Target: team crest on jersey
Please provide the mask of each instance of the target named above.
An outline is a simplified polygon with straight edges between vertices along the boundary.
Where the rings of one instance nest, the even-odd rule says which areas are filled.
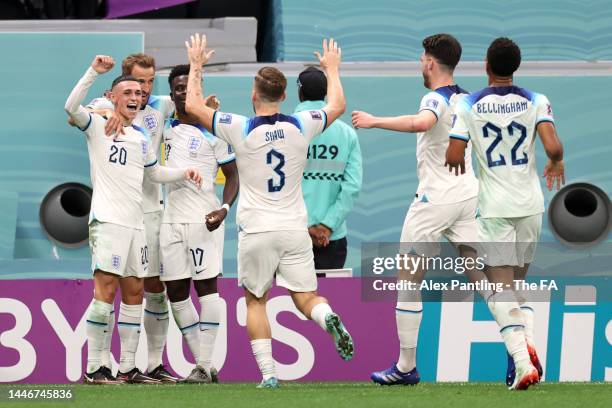
[[[156,128],[157,128],[158,124],[157,120],[154,115],[148,115],[144,117],[143,122],[145,126],[148,130],[152,130]]]
[[[319,120],[323,119],[322,118],[320,111],[312,110],[311,112],[310,110],[310,114],[312,118],[312,119]]]
[[[430,99],[426,101],[425,106],[431,108],[436,109],[438,106],[438,101],[434,99]]]
[[[119,269],[121,265],[121,257],[117,255],[112,255],[111,263],[113,269]]]
[[[191,136],[188,143],[188,150],[189,152],[191,157],[195,157],[197,152],[200,148],[202,143],[202,138],[194,136]]]
[[[232,120],[232,116],[231,114],[223,113],[225,114],[221,114],[219,119],[219,123],[227,124],[231,124]]]

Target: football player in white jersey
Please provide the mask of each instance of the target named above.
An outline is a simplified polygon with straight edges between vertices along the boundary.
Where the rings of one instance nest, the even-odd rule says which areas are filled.
[[[536,244],[540,234],[544,201],[535,163],[535,140],[538,133],[549,160],[544,170],[549,190],[564,183],[563,149],[555,129],[551,106],[546,96],[513,85],[513,75],[520,65],[521,55],[519,47],[509,38],[498,38],[492,42],[487,52],[486,67],[489,86],[466,97],[456,108],[457,119],[450,133],[450,142],[446,157],[451,171],[464,173],[466,149],[470,141],[476,154],[479,170],[479,237],[481,256],[486,255],[486,274],[490,281],[514,287],[513,279],[524,280],[529,264],[533,261]],[[524,292],[510,290],[493,293],[488,300],[488,305],[497,322],[510,357],[507,383],[511,389],[524,389],[539,381],[542,371],[533,343],[533,310]]]
[[[217,279],[222,270],[224,229],[223,222],[238,193],[238,172],[233,151],[226,142],[213,136],[192,116],[184,111],[190,65],[178,65],[169,73],[170,95],[176,106],[176,119],[167,119],[164,131],[166,165],[171,168],[193,167],[199,170],[203,178],[202,189],[196,189],[189,183],[183,181],[166,185],[166,205],[161,228],[160,243],[162,266],[160,278],[166,285],[173,316],[187,343],[196,361],[196,366],[184,382],[191,383],[202,383],[217,382],[217,371],[212,365],[213,349],[223,310],[223,302],[217,291]],[[214,183],[220,166],[226,179],[223,193],[223,206],[216,197]],[[201,309],[199,317],[190,297],[190,289],[192,280],[200,302]]]
[[[435,256],[440,252],[439,241],[443,236],[459,248],[462,256],[468,256],[470,249],[465,244],[476,241],[477,228],[476,221],[478,184],[468,160],[465,173],[460,178],[450,174],[444,165],[449,133],[454,116],[455,105],[468,93],[455,84],[453,72],[460,59],[462,50],[460,43],[450,34],[437,34],[425,38],[422,43],[424,50],[420,58],[425,87],[431,90],[421,100],[418,114],[393,117],[376,117],[366,112],[356,111],[352,114],[353,125],[357,128],[377,128],[417,134],[417,173],[419,182],[415,197],[406,216],[401,235],[401,251]],[[396,319],[400,348],[400,352],[397,363],[385,370],[372,373],[371,378],[374,382],[385,385],[397,385],[416,384],[421,380],[416,367],[416,349],[419,329],[422,317],[421,291],[405,291],[399,292],[396,307]],[[422,268],[416,271],[398,270],[398,279],[420,283],[426,271]],[[484,276],[475,269],[467,273],[472,281],[482,280]]]
[[[168,328],[168,301],[165,288],[159,278],[160,271],[159,240],[162,215],[162,199],[159,185],[144,179],[143,184],[144,199],[143,203],[145,230],[147,242],[149,266],[144,280],[145,312],[143,320],[146,334],[148,351],[147,374],[152,377],[168,383],[175,383],[178,379],[170,374],[162,362],[163,349],[166,343]],[[122,75],[132,75],[141,85],[143,102],[134,120],[135,124],[151,132],[154,149],[159,159],[164,123],[174,112],[174,103],[168,95],[152,95],[155,78],[155,61],[153,57],[142,53],[128,55],[122,62]],[[119,117],[113,115],[113,105],[109,98],[105,97],[92,100],[86,107],[91,110],[106,115],[108,119],[105,128],[107,135],[113,135],[122,133],[122,123]],[[111,344],[114,327],[114,310],[111,314],[110,330],[108,331],[102,361],[104,367],[111,367]]]
[[[190,69],[186,109],[210,132],[228,143],[234,148],[240,180],[240,194],[237,212],[237,223],[239,227],[238,260],[239,284],[244,287],[247,307],[247,328],[253,352],[263,377],[260,388],[276,388],[278,384],[271,347],[271,332],[266,313],[267,295],[276,274],[277,284],[288,289],[298,310],[332,335],[338,352],[346,361],[353,357],[353,340],[325,299],[316,294],[317,282],[314,266],[312,244],[307,228],[307,214],[301,191],[302,174],[307,161],[307,151],[309,142],[345,111],[345,101],[339,76],[340,50],[334,40],[323,42],[323,56],[316,53],[328,77],[328,104],[321,110],[304,111],[290,116],[280,114],[280,104],[285,98],[286,79],[280,71],[271,67],[264,67],[256,73],[252,94],[252,100],[256,116],[250,119],[239,115],[218,112],[204,106],[202,96],[202,65],[208,61],[213,51],[206,51],[206,38],[196,34],[187,45],[190,63]]]
[[[164,285],[159,278],[160,269],[159,250],[159,235],[162,217],[162,203],[161,186],[146,179],[143,182],[143,204],[145,231],[147,243],[149,265],[144,281],[145,311],[143,320],[147,339],[148,358],[147,375],[168,383],[175,383],[178,379],[170,374],[162,362],[162,354],[166,343],[168,328],[168,303]],[[141,84],[142,96],[142,104],[134,119],[134,124],[151,132],[152,146],[159,159],[164,121],[174,110],[174,105],[169,96],[159,96],[151,95],[155,78],[155,61],[153,57],[142,53],[128,55],[122,62],[122,75],[131,75]],[[113,113],[113,105],[108,97],[94,98],[86,107],[92,111],[108,116],[105,128],[108,135],[120,134],[122,130],[122,120]],[[114,311],[111,315],[110,329],[107,335],[102,361],[104,367],[111,367],[110,351],[114,325]]]
[[[94,298],[87,311],[88,360],[84,381],[89,384],[100,383],[115,383],[110,370],[102,366],[101,360],[116,290],[122,280],[122,300],[118,322],[121,345],[121,355],[118,379],[127,382],[156,383],[161,382],[144,375],[135,367],[135,354],[138,343],[142,313],[142,278],[146,275],[147,261],[147,248],[144,232],[142,204],[143,198],[143,175],[158,183],[190,179],[200,185],[201,177],[196,170],[162,168],[159,164],[148,132],[132,123],[142,101],[140,84],[132,76],[120,76],[112,83],[111,94],[115,112],[123,120],[124,128],[123,134],[113,138],[106,137],[104,128],[106,120],[102,116],[90,113],[81,104],[88,90],[98,75],[109,71],[114,65],[113,58],[106,56],[96,56],[91,66],[72,91],[65,105],[66,111],[80,129],[85,132],[91,164],[93,195],[90,216],[90,242],[94,280]]]

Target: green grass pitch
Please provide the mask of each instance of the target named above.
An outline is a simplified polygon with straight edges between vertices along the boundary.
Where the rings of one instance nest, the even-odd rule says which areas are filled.
[[[142,385],[98,386],[72,385],[74,396],[72,401],[55,402],[47,401],[8,402],[7,395],[9,389],[51,388],[56,386],[37,385],[0,385],[0,407],[56,406],[73,407],[81,406],[118,408],[122,407],[149,408],[169,407],[173,408],[192,407],[222,408],[229,407],[296,408],[300,407],[317,408],[364,407],[368,408],[387,407],[392,408],[399,407],[414,408],[431,407],[485,407],[489,408],[508,407],[520,408],[533,407],[563,407],[592,408],[612,406],[612,383],[542,383],[523,392],[509,392],[503,384],[495,383],[422,383],[415,387],[405,386],[383,387],[369,383],[354,382],[350,383],[310,383],[286,382],[278,389],[256,389],[254,384],[235,383],[229,384],[148,386]]]

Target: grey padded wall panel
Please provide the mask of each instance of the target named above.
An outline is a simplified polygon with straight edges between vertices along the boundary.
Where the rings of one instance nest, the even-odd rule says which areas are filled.
[[[138,20],[27,20],[15,21],[0,21],[0,32],[143,32],[145,39],[145,52],[155,57],[159,69],[187,62],[187,58],[184,43],[190,35],[196,32],[206,34],[210,47],[216,51],[212,63],[256,62],[257,19],[250,17],[230,17],[214,19]],[[92,52],[101,53],[105,50],[92,50]]]

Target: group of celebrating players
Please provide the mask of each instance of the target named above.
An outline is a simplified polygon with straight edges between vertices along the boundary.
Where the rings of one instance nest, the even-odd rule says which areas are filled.
[[[189,376],[180,381],[192,383],[218,382],[218,373],[211,360],[222,309],[216,282],[222,271],[224,230],[223,222],[240,189],[236,221],[238,228],[238,284],[244,288],[247,307],[247,329],[254,355],[262,375],[261,388],[278,388],[266,308],[267,294],[273,282],[288,289],[297,309],[331,335],[339,355],[345,360],[353,358],[353,339],[325,298],[319,296],[301,184],[309,143],[345,112],[346,105],[339,74],[341,50],[333,39],[323,41],[323,53],[315,53],[327,77],[327,104],[321,109],[283,115],[279,108],[285,98],[286,78],[277,68],[263,67],[255,75],[251,99],[256,115],[251,118],[220,111],[216,96],[202,97],[202,68],[215,52],[206,49],[206,37],[196,34],[186,43],[190,65],[175,66],[169,74],[170,97],[151,96],[155,75],[155,60],[143,54],[130,55],[122,64],[122,75],[115,79],[108,94],[84,107],[82,103],[96,77],[113,69],[114,60],[99,54],[69,96],[65,106],[71,122],[86,134],[93,191],[89,227],[95,293],[87,312],[87,367],[83,382],[90,384],[146,383],[175,383],[179,381],[162,364],[170,309],[197,364]],[[454,83],[453,72],[461,56],[461,44],[447,33],[425,38],[421,66],[427,92],[417,114],[383,119],[357,110],[352,116],[354,128],[375,127],[418,134],[417,152],[419,187],[404,224],[400,241],[412,243],[419,253],[418,243],[437,243],[444,235],[463,252],[475,251],[466,242],[501,242],[518,248],[493,260],[486,268],[486,278],[493,283],[524,279],[538,238],[544,206],[535,163],[535,132],[539,134],[549,159],[545,171],[548,187],[563,182],[563,151],[555,131],[547,97],[513,86],[512,77],[520,63],[520,49],[506,37],[495,40],[487,52],[488,87],[470,95]],[[481,291],[499,326],[510,357],[507,382],[511,389],[524,389],[537,382],[542,374],[533,343],[533,311],[526,297],[509,289],[496,293]],[[417,384],[420,379],[416,366],[416,347],[422,311],[420,291],[398,295],[396,317],[401,352],[396,365],[371,375],[373,381],[384,385]],[[134,363],[142,323],[146,330],[148,354],[147,373],[142,373]],[[111,370],[110,344],[116,319],[121,344],[120,363],[115,377]],[[213,187],[219,166],[226,177],[222,206]],[[425,271],[398,271],[398,278],[422,281]],[[471,145],[481,168],[478,181],[471,167]],[[200,315],[189,297],[192,280],[200,302]],[[118,288],[122,288],[119,316],[115,319],[113,302]],[[166,193],[162,205],[160,184],[164,184]]]

